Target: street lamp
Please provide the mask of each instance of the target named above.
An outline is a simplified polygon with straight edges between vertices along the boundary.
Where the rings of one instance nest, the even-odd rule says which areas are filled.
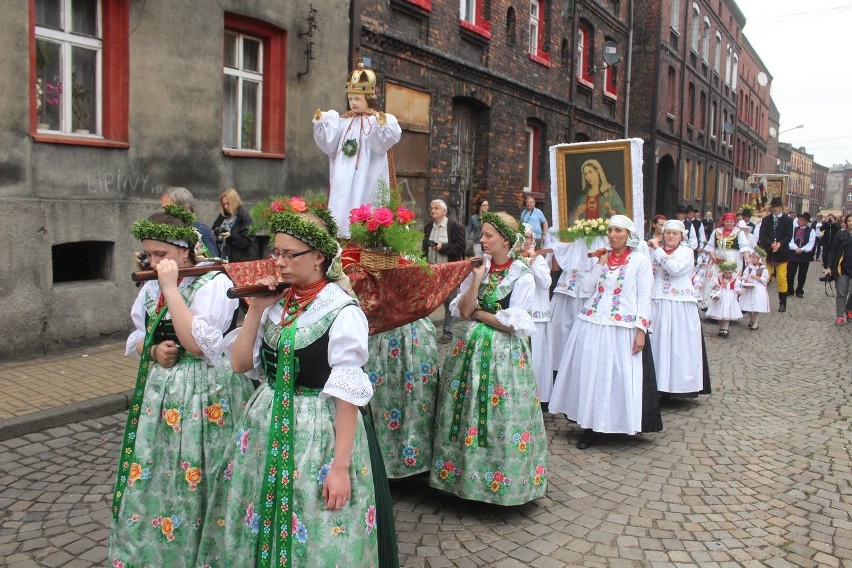
[[[784,130],[778,133],[779,136],[784,133],[787,132],[798,129],[804,128],[805,126],[804,124],[800,124],[800,125],[790,128]]]

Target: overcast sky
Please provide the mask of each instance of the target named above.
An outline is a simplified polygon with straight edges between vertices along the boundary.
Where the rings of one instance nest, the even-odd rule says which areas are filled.
[[[746,18],[745,34],[773,77],[772,97],[780,112],[780,141],[791,143],[796,147],[804,146],[818,164],[829,166],[852,161],[852,60],[850,56],[852,41],[852,4],[847,0],[735,0]],[[802,124],[804,128],[783,132]]]

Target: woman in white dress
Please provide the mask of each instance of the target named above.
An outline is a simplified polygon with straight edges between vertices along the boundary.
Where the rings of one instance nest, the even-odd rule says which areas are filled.
[[[329,156],[330,163],[329,196],[329,207],[339,227],[340,236],[349,237],[349,215],[351,210],[364,204],[371,203],[376,197],[380,181],[391,186],[388,152],[401,138],[401,129],[397,120],[393,115],[375,110],[377,99],[375,92],[375,73],[359,64],[359,68],[352,72],[346,85],[350,111],[341,115],[333,110],[323,112],[317,109],[313,121],[315,142],[322,152]]]
[[[709,297],[710,292],[720,273],[719,264],[723,262],[733,262],[737,264],[737,270],[739,274],[745,254],[752,250],[749,241],[749,234],[736,226],[736,217],[733,213],[727,212],[721,218],[721,225],[712,232],[704,249],[710,258],[705,275],[705,282],[703,289],[705,305],[710,306]]]
[[[667,220],[663,225],[662,242],[656,237],[648,241],[654,277],[652,318],[653,326],[650,339],[656,374],[657,388],[659,393],[694,396],[700,393],[709,394],[709,375],[706,371],[702,329],[697,304],[698,295],[692,283],[694,254],[685,241],[685,227],[680,220]]]
[[[550,255],[536,254],[534,233],[531,225],[524,223],[525,239],[525,248],[521,255],[524,262],[531,269],[535,282],[535,289],[531,314],[535,326],[531,338],[532,364],[535,376],[542,408],[546,408],[549,401],[553,383],[551,344],[549,333],[550,310],[549,291],[552,280],[549,265]]]
[[[598,262],[583,280],[581,289],[591,294],[570,333],[558,371],[550,403],[550,412],[565,413],[569,419],[577,422],[585,430],[576,447],[584,450],[595,442],[595,433],[625,433],[630,435],[662,430],[652,358],[646,342],[646,335],[651,325],[651,298],[653,283],[651,264],[647,256],[636,250],[640,243],[633,221],[624,215],[615,215],[610,218],[607,233],[609,245]]]

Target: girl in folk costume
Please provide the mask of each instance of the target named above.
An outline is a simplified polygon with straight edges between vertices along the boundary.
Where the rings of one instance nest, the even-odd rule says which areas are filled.
[[[596,432],[633,434],[663,430],[650,347],[646,342],[646,335],[651,325],[653,274],[649,258],[637,249],[640,243],[633,221],[624,215],[615,215],[610,218],[607,231],[609,246],[589,274],[583,279],[582,287],[590,296],[572,329],[563,354],[550,402],[550,412],[565,413],[569,419],[577,422],[585,430],[576,446],[585,450],[595,442]]]
[[[243,371],[256,373],[265,380],[250,401],[218,473],[207,513],[197,564],[211,567],[250,566],[321,566],[378,567],[377,519],[386,523],[392,513],[376,510],[374,479],[376,470],[371,461],[364,421],[358,407],[368,403],[374,390],[361,367],[367,362],[368,323],[356,300],[348,293],[340,262],[340,248],[335,238],[336,226],[328,211],[318,206],[305,209],[303,200],[293,198],[273,201],[270,214],[262,216],[265,227],[274,237],[272,255],[282,280],[292,285],[283,294],[253,298],[241,328],[229,336],[232,366]],[[268,276],[260,281],[274,291],[278,278]]]
[[[438,381],[438,358],[436,330],[429,318],[423,318],[412,323],[368,337],[369,359],[364,368],[373,386],[374,393],[369,405],[388,477],[392,479],[404,478],[430,470],[431,462],[437,385]]]
[[[740,309],[744,312],[749,312],[749,329],[758,330],[760,313],[770,313],[770,307],[767,286],[769,279],[769,273],[763,263],[766,253],[762,248],[756,247],[747,257],[748,263],[743,273],[742,280],[743,292],[739,299]]]
[[[349,237],[348,220],[350,211],[364,204],[374,202],[380,180],[392,187],[396,183],[391,169],[388,151],[401,139],[401,129],[395,116],[374,109],[377,103],[375,73],[359,64],[357,69],[352,71],[346,84],[347,96],[350,110],[342,115],[333,110],[326,111],[316,110],[313,120],[315,142],[322,152],[330,157],[330,184],[329,205],[336,222],[341,228],[341,236]]]
[[[726,261],[719,264],[720,273],[711,288],[711,300],[707,312],[707,317],[721,321],[718,336],[728,338],[730,321],[740,319],[743,315],[737,299],[742,292],[741,280],[736,273],[739,266],[734,262]]]
[[[709,306],[709,292],[719,275],[719,263],[726,261],[736,263],[738,273],[742,265],[745,254],[752,250],[748,239],[748,234],[736,226],[736,216],[729,211],[721,217],[721,225],[713,231],[705,249],[712,262],[708,265],[705,277],[708,284],[704,286],[705,304]]]
[[[233,284],[226,274],[214,271],[198,276],[178,278],[178,269],[194,266],[199,235],[193,228],[194,215],[177,205],[167,205],[162,212],[134,224],[131,232],[141,243],[158,278],[143,285],[130,312],[135,329],[127,340],[126,353],[141,356],[137,381],[124,435],[113,502],[108,554],[113,566],[195,566],[202,519],[212,483],[212,474],[233,434],[233,427],[251,393],[251,382],[233,372],[224,354],[223,336],[234,323],[239,301],[227,299],[226,292]]]
[[[550,268],[550,255],[536,255],[535,250],[535,241],[533,229],[531,225],[523,223],[525,237],[524,250],[521,254],[522,260],[530,269],[535,281],[535,289],[531,314],[534,324],[534,328],[531,338],[532,364],[538,388],[539,397],[543,408],[546,408],[553,385],[553,376],[551,366],[551,341],[549,335],[550,308],[549,291],[552,282]]]
[[[663,225],[663,239],[653,238],[647,242],[651,250],[652,268],[654,276],[652,321],[654,326],[650,338],[656,373],[657,388],[660,393],[695,396],[699,393],[710,394],[709,374],[697,302],[698,296],[692,282],[694,255],[686,240],[686,229],[680,220],[668,220]]]
[[[439,384],[437,414],[430,485],[466,499],[502,505],[519,505],[544,496],[547,488],[547,439],[530,358],[529,338],[534,328],[531,313],[535,291],[535,280],[528,267],[515,256],[523,241],[517,222],[507,213],[482,214],[483,265],[476,268],[461,284],[459,296],[450,304],[453,313],[470,319],[464,337],[460,338],[447,358]]]

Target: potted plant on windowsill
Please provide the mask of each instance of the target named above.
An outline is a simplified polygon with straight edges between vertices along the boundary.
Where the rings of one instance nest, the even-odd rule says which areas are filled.
[[[80,134],[89,134],[90,130],[85,128],[90,118],[89,107],[91,100],[91,90],[81,84],[74,81],[72,84],[72,116],[73,122],[72,126],[75,133]]]

